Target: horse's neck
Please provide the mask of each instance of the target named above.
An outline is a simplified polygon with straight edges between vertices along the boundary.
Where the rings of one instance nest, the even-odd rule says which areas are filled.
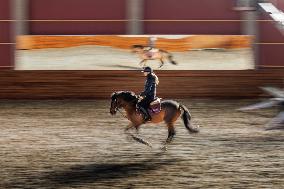
[[[131,114],[136,111],[136,105],[134,104],[135,105],[131,104],[127,104],[123,107],[124,109],[127,113],[127,114]]]

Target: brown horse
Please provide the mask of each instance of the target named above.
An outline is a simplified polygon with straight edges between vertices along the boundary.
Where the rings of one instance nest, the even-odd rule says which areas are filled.
[[[170,143],[176,134],[175,130],[174,125],[177,119],[181,116],[185,126],[188,131],[194,133],[199,132],[199,127],[193,127],[190,122],[191,116],[188,109],[183,105],[175,101],[171,100],[166,100],[161,102],[161,110],[159,113],[152,115],[152,118],[150,122],[154,123],[158,123],[163,121],[167,124],[168,130],[168,136],[166,140],[165,145]],[[112,93],[111,98],[110,114],[115,115],[117,111],[121,108],[125,109],[126,114],[126,118],[130,121],[129,125],[126,127],[125,131],[127,131],[131,128],[135,128],[137,132],[140,126],[145,123],[143,117],[137,110],[136,105],[139,99],[139,96],[135,95],[135,93],[127,91],[121,91]],[[149,146],[148,142],[145,141],[141,138],[137,138],[132,135],[133,138],[138,141]]]
[[[165,61],[167,60],[174,65],[178,65],[177,64],[173,59],[172,54],[166,51],[160,49],[148,47],[149,46],[137,45],[133,45],[132,48],[132,52],[136,53],[142,60],[139,64],[140,66],[145,67],[146,65],[146,61],[149,60],[160,60],[161,63],[159,67],[161,67],[163,66]]]

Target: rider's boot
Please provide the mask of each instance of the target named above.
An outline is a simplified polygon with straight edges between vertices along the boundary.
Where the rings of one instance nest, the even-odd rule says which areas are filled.
[[[143,107],[139,107],[140,111],[143,113],[144,117],[144,121],[146,122],[151,120],[151,118],[147,110]]]

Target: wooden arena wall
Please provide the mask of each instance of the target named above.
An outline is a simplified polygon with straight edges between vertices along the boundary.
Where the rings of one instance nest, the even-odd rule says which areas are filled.
[[[136,92],[142,92],[145,78],[139,71],[0,71],[0,99],[108,99],[112,92],[120,90],[130,90]],[[265,70],[251,71],[157,71],[160,81],[158,88],[158,96],[165,98],[216,97],[223,97],[227,98],[234,97],[254,97],[264,94],[258,87],[267,86],[283,87],[284,70],[274,69],[276,70]]]
[[[261,43],[257,46],[259,47],[259,53],[258,51],[259,56],[258,58],[260,67],[264,68],[269,67],[284,67],[284,29],[282,32],[278,29],[276,27],[276,23],[271,21],[262,21],[264,22],[259,22],[259,43]],[[271,19],[268,15],[264,14],[261,15],[261,20],[269,20]]]
[[[14,43],[13,45],[14,40],[12,36],[12,21],[8,21],[12,19],[11,17],[10,0],[0,0],[0,49],[0,70],[3,69],[13,69],[14,65]]]
[[[30,35],[82,35],[87,34],[91,35],[96,34],[126,34],[127,16],[127,0],[51,0],[29,0],[29,5],[30,12],[29,16],[31,20],[108,20],[110,21],[90,22],[44,22],[38,21],[30,23]],[[210,34],[237,35],[241,34],[240,26],[241,22],[201,22],[195,20],[241,20],[240,12],[233,11],[235,0],[218,0],[218,5],[212,0],[150,0],[144,0],[143,16],[145,21],[143,21],[144,29],[144,34]],[[193,20],[193,22],[172,22],[167,20]]]
[[[62,21],[51,21],[47,22],[37,21],[29,23],[29,34],[34,35],[83,35],[106,34],[125,34],[127,21],[126,20],[126,0],[29,0],[29,19],[34,20],[64,20]],[[97,21],[92,22],[84,21],[76,22],[78,21],[63,21],[66,20],[109,20],[107,21]]]

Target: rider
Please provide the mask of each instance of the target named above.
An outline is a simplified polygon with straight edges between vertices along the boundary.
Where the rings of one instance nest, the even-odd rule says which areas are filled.
[[[147,55],[150,59],[151,58],[156,50],[155,46],[155,42],[157,39],[156,37],[152,36],[151,36],[148,41],[148,46],[144,47],[144,50],[147,51]]]
[[[137,104],[138,107],[141,112],[143,112],[145,121],[149,121],[151,118],[148,111],[146,110],[148,109],[151,102],[155,100],[156,96],[156,86],[157,86],[159,82],[158,78],[153,71],[154,70],[150,67],[145,67],[143,71],[142,71],[147,78],[146,83],[145,81],[144,91],[139,95],[143,97]]]

